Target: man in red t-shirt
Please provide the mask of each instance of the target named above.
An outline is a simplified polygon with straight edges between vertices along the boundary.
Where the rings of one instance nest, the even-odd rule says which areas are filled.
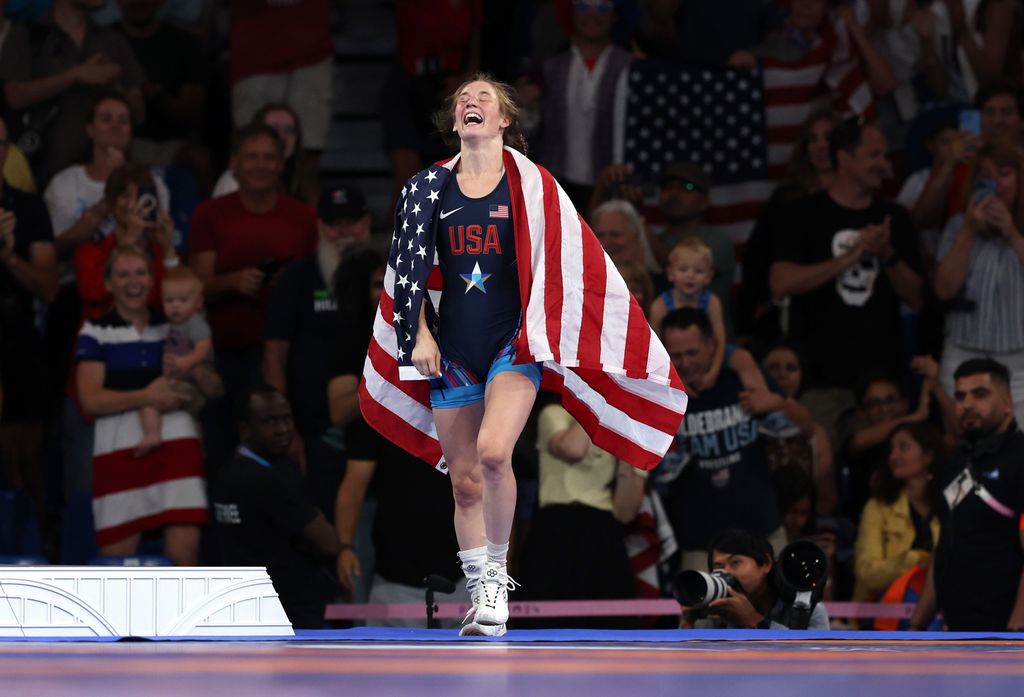
[[[190,266],[203,281],[209,322],[212,330],[218,370],[225,380],[225,399],[210,402],[212,427],[225,433],[233,432],[230,407],[236,394],[260,379],[264,327],[271,287],[278,273],[289,261],[306,257],[315,251],[317,243],[316,213],[312,209],[279,191],[283,162],[283,145],[275,130],[260,124],[252,124],[236,132],[233,154],[234,170],[239,186],[238,192],[203,202],[195,211],[188,239]],[[224,451],[209,453],[211,459],[230,455],[234,438]],[[207,441],[208,450],[220,450]]]

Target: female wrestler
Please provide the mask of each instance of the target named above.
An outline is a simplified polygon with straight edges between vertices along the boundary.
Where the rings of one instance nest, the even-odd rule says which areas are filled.
[[[508,617],[507,592],[516,583],[508,577],[506,563],[516,497],[516,484],[511,465],[512,450],[533,407],[541,377],[540,364],[515,365],[512,343],[522,316],[509,185],[502,162],[505,143],[526,150],[517,124],[518,110],[508,87],[486,78],[467,82],[456,91],[440,121],[459,137],[461,156],[441,198],[436,234],[438,258],[445,289],[439,310],[440,324],[436,341],[422,309],[411,361],[421,375],[431,376],[431,401],[438,437],[450,473],[456,506],[455,525],[468,587],[473,598],[472,621],[462,633],[501,635]]]

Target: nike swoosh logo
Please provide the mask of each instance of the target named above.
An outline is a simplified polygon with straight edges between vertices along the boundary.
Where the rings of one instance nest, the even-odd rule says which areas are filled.
[[[444,219],[449,216],[461,210],[464,206],[446,212],[442,210],[440,214],[440,219]]]

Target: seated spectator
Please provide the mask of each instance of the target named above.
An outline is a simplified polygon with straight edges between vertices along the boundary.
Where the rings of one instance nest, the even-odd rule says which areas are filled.
[[[935,475],[945,469],[948,453],[944,438],[935,427],[925,422],[904,422],[895,428],[889,437],[889,453],[887,465],[880,468],[872,497],[865,506],[861,516],[855,548],[855,586],[852,600],[860,601],[877,599],[893,581],[916,565],[926,567],[939,537],[939,521],[935,509],[939,492]]]
[[[107,313],[113,300],[105,275],[105,265],[112,249],[123,244],[140,247],[152,258],[151,273],[153,280],[150,290],[149,307],[155,309],[161,306],[161,284],[165,268],[174,267],[180,263],[173,244],[173,224],[165,210],[153,200],[157,185],[151,174],[142,165],[126,164],[113,171],[106,181],[102,205],[112,214],[114,229],[104,238],[83,243],[75,251],[75,276],[82,305],[82,320],[95,320]]]
[[[721,531],[709,544],[707,554],[708,568],[730,574],[742,587],[742,592],[728,588],[728,597],[713,601],[709,606],[710,616],[726,628],[757,629],[790,629],[779,621],[785,608],[780,601],[772,575],[775,565],[775,554],[769,541],[762,536],[739,529]],[[830,628],[828,615],[824,605],[819,602],[813,610],[807,630],[826,630]],[[694,628],[696,618],[691,608],[683,607],[680,627],[686,629]]]
[[[854,422],[854,429],[844,448],[845,460],[849,470],[847,477],[846,510],[851,519],[856,520],[888,461],[889,436],[896,427],[910,423],[922,422],[929,417],[933,397],[939,406],[946,431],[955,438],[957,430],[953,401],[938,379],[939,366],[930,356],[920,356],[912,360],[912,367],[923,379],[919,398],[915,410],[910,412],[908,401],[899,383],[891,378],[880,376],[864,380],[857,396],[859,409]]]
[[[230,405],[235,396],[248,386],[260,380],[266,314],[272,285],[280,272],[288,263],[313,253],[317,247],[316,215],[314,211],[280,190],[280,178],[283,167],[283,145],[277,133],[266,125],[249,125],[236,133],[233,156],[240,190],[232,194],[203,202],[196,210],[189,236],[189,264],[204,283],[205,299],[215,347],[217,368],[225,383],[225,400],[212,400],[204,414],[211,427],[204,430],[208,455],[214,464],[229,456],[234,447],[234,426],[230,418]]]
[[[136,246],[121,245],[113,248],[106,259],[105,275],[113,301],[113,309],[98,319],[87,321],[80,332],[76,353],[77,394],[84,412],[96,417],[93,468],[93,508],[99,551],[105,555],[135,555],[143,532],[154,529],[164,529],[164,554],[182,567],[197,564],[200,526],[207,521],[207,503],[202,452],[195,423],[189,414],[179,409],[183,399],[161,374],[163,345],[167,332],[167,323],[161,313],[150,311],[146,300],[154,280],[146,253]],[[133,453],[142,436],[139,409],[148,406],[161,410],[162,447],[142,456]]]
[[[128,42],[112,28],[97,26],[90,17],[90,12],[103,6],[103,0],[55,0],[52,13],[33,23],[12,25],[0,58],[0,74],[7,103],[11,110],[20,114],[25,127],[19,141],[33,161],[40,185],[45,186],[54,174],[71,164],[88,145],[79,125],[86,121],[93,104],[95,90],[101,86],[125,88],[133,113],[139,121],[143,121],[144,107],[140,88],[146,78]]]
[[[343,473],[343,433],[331,426],[326,386],[330,377],[329,368],[332,349],[336,346],[338,332],[352,330],[340,326],[337,320],[338,309],[333,292],[334,277],[345,249],[370,237],[370,218],[362,193],[353,187],[326,190],[320,198],[317,225],[319,240],[317,252],[289,265],[273,288],[268,306],[262,368],[264,380],[288,396],[293,409],[298,435],[297,441],[303,448],[305,476],[314,502],[331,518],[333,514],[334,497]]]
[[[828,434],[831,443],[837,444],[840,421],[853,405],[852,389],[858,378],[858,366],[871,365],[897,374],[903,363],[901,303],[918,310],[924,301],[917,242],[906,211],[876,196],[888,171],[887,143],[880,129],[858,117],[851,117],[838,126],[830,135],[830,153],[836,177],[826,189],[794,202],[787,212],[790,231],[776,237],[770,279],[773,297],[791,296],[790,338],[804,348],[804,392],[801,399]]]
[[[787,544],[806,536],[814,529],[813,503],[814,495],[814,482],[804,469],[793,465],[782,465],[772,471],[772,481],[786,533]]]
[[[521,569],[524,596],[540,600],[572,600],[634,597],[633,576],[624,540],[623,526],[635,519],[645,492],[646,473],[635,469],[594,445],[581,427],[561,405],[551,404],[541,410],[538,423],[539,479],[538,511],[534,514],[522,554]],[[558,621],[558,626],[609,627],[609,621],[592,618],[572,618]],[[621,626],[621,622],[611,622],[611,626]]]
[[[325,568],[341,551],[335,531],[321,512],[305,498],[300,470],[287,454],[295,434],[290,408],[284,396],[272,387],[257,384],[240,393],[236,407],[241,446],[216,478],[213,490],[216,531],[221,563],[226,565],[266,567],[289,620],[295,628],[323,628],[326,603],[333,587]]]
[[[740,341],[753,340],[769,345],[781,339],[783,332],[783,319],[779,308],[787,303],[786,299],[773,299],[769,279],[772,254],[776,239],[789,233],[786,210],[792,201],[820,191],[831,184],[834,174],[833,166],[829,153],[829,135],[839,119],[830,109],[813,113],[804,124],[794,145],[783,178],[759,213],[752,231],[743,248],[742,265],[742,279],[737,296],[736,313],[736,329]]]
[[[199,39],[190,32],[161,17],[161,10],[175,3],[155,2],[148,0],[117,0],[123,16],[113,26],[129,43],[147,78],[142,87],[145,100],[146,119],[138,128],[132,150],[133,159],[143,164],[165,166],[185,161],[195,171],[202,191],[210,191],[209,154],[189,144],[199,142],[203,125],[206,94],[207,67],[204,49]]]
[[[9,482],[13,488],[26,490],[34,500],[38,512],[42,512],[43,492],[40,463],[43,446],[43,420],[46,415],[45,390],[48,372],[41,348],[42,338],[36,327],[35,302],[51,303],[57,292],[56,259],[52,243],[53,235],[46,209],[40,197],[15,188],[5,176],[0,175],[0,329],[0,377],[6,402],[0,422],[0,480]],[[6,123],[0,118],[0,166],[4,162],[11,146]]]
[[[1012,375],[1011,391],[1017,413],[1024,415],[1024,233],[1024,157],[1012,146],[995,144],[982,147],[972,170],[970,192],[965,201],[966,214],[959,214],[950,219],[943,232],[938,250],[934,286],[938,299],[950,302],[946,315],[946,336],[942,359],[942,382],[948,391],[952,388],[954,367],[973,357],[993,357],[1008,367]]]
[[[793,465],[784,465],[772,471],[772,481],[786,533],[788,544],[800,539],[809,539],[819,546],[828,558],[829,575],[823,597],[826,601],[834,598],[837,577],[843,575],[844,567],[838,553],[841,538],[840,521],[831,517],[815,516],[815,484],[805,470]]]
[[[303,150],[302,125],[295,111],[285,103],[267,105],[259,110],[253,118],[252,123],[265,125],[277,132],[283,144],[284,167],[281,180],[283,191],[296,199],[311,205],[316,201],[316,182],[308,178],[308,172],[304,172],[299,164]],[[238,182],[234,172],[235,163],[233,157],[230,166],[219,178],[213,191],[213,197],[219,197],[238,191]]]
[[[793,403],[788,413],[780,412],[777,417],[768,417],[762,421],[761,430],[767,456],[772,471],[785,467],[794,467],[804,472],[813,481],[814,505],[813,511],[819,515],[834,514],[838,501],[832,449],[824,430],[811,416],[794,410],[798,405],[802,379],[802,366],[799,355],[791,345],[778,344],[766,353],[761,362],[762,369],[773,380],[788,404]]]
[[[319,189],[320,156],[325,147],[332,116],[332,101],[334,78],[334,50],[331,38],[331,21],[328,0],[311,0],[283,3],[267,0],[255,3],[248,0],[231,0],[229,38],[230,44],[231,92],[234,126],[239,129],[253,121],[256,113],[268,103],[288,103],[304,127],[302,148],[295,157],[296,177],[310,184],[300,192],[300,200],[312,204]]]

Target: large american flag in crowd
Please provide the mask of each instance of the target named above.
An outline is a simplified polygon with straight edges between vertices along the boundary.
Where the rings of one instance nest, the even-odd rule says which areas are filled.
[[[679,67],[643,61],[631,65],[623,135],[623,161],[656,180],[663,168],[674,161],[690,161],[703,165],[712,177],[711,206],[704,216],[705,226],[721,230],[737,243],[745,241],[760,208],[783,175],[793,147],[806,120],[816,108],[831,105],[837,112],[873,115],[874,108],[860,60],[841,21],[826,29],[799,60],[762,59],[756,72],[732,68]]]
[[[686,395],[666,351],[612,263],[553,176],[520,153],[506,147],[504,162],[509,183],[523,313],[522,328],[515,341],[517,362],[543,362],[542,387],[561,394],[563,406],[578,420],[595,444],[632,465],[646,469],[656,466],[672,443],[686,406]],[[405,185],[395,216],[393,242],[360,389],[361,410],[367,422],[396,444],[440,469],[445,469],[431,410],[427,381],[421,380],[410,360],[422,303],[429,292],[433,309],[439,307],[434,239],[436,215],[443,189],[457,162],[457,158],[427,168]]]

